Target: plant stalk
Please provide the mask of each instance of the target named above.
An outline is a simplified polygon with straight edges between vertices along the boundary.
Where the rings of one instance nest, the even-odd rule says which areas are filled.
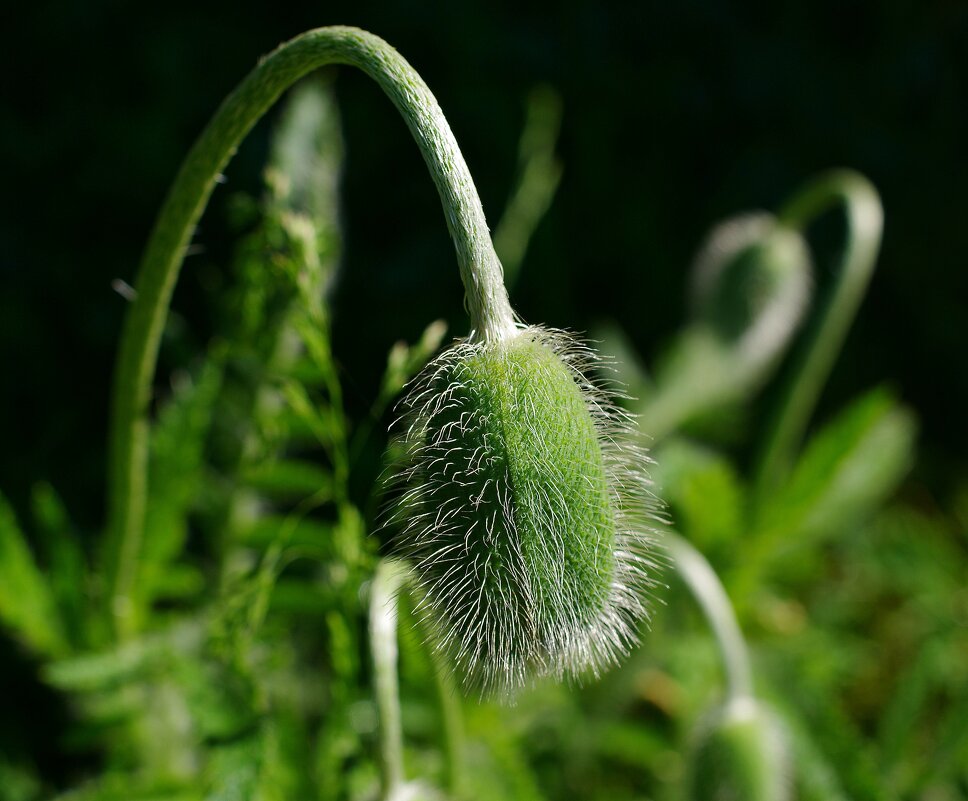
[[[819,177],[798,193],[779,214],[780,223],[801,232],[828,210],[842,204],[847,214],[847,236],[835,279],[796,357],[767,431],[755,476],[756,497],[762,499],[788,476],[811,415],[867,289],[879,253],[883,224],[883,211],[876,189],[864,176],[849,170],[834,170]]]
[[[713,633],[722,660],[727,686],[727,702],[752,697],[753,690],[752,675],[748,651],[731,603],[718,577],[702,553],[681,536],[672,532],[665,532],[665,544],[672,556],[677,570],[699,605]]]
[[[486,341],[499,340],[512,334],[516,327],[503,282],[502,268],[493,249],[479,196],[453,135],[431,91],[410,65],[385,41],[359,29],[345,27],[316,28],[293,39],[263,59],[242,83],[226,98],[185,159],[161,209],[144,254],[135,287],[137,292],[124,324],[114,384],[108,495],[107,592],[110,618],[117,636],[129,636],[137,627],[131,597],[141,550],[148,483],[147,471],[150,406],[159,345],[175,283],[196,225],[221,173],[247,133],[288,87],[310,72],[327,64],[356,66],[376,81],[402,114],[426,162],[442,200],[448,227],[455,244],[471,325],[471,337]]]

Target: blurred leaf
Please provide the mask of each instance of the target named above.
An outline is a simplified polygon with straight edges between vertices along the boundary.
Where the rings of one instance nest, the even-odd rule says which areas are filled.
[[[46,577],[42,574],[18,525],[13,510],[4,496],[0,493],[0,620],[19,640],[38,653],[45,656],[57,656],[67,651],[67,644],[55,596]]]
[[[798,718],[789,706],[785,706],[782,711],[782,720],[790,742],[794,769],[791,777],[798,801],[848,801],[835,767],[818,748],[804,722]]]
[[[110,775],[106,777],[86,784],[77,789],[56,797],[55,801],[202,801],[202,797],[195,788],[187,787],[172,787],[144,781],[135,776]]]
[[[84,692],[108,689],[127,681],[141,677],[167,663],[179,652],[189,652],[197,650],[203,641],[203,630],[200,624],[193,622],[184,622],[166,632],[146,635],[108,650],[71,657],[50,663],[44,669],[44,677],[49,683],[58,688],[79,692]]]
[[[282,114],[273,132],[267,180],[278,203],[291,210],[304,215],[318,226],[335,229],[338,225],[337,204],[339,179],[344,153],[339,116],[331,87],[325,79],[313,75],[290,92]]]
[[[674,438],[665,443],[656,454],[657,465],[653,472],[653,479],[660,488],[658,493],[670,506],[676,527],[715,563],[718,549],[726,548],[733,549],[737,540],[745,534],[746,493],[739,477],[730,463],[717,453],[682,439]]]
[[[922,732],[918,724],[924,717],[926,704],[930,701],[936,672],[934,663],[937,658],[937,649],[927,643],[914,657],[907,669],[899,675],[894,683],[894,692],[882,714],[878,735],[883,769],[894,786],[902,793],[907,793],[914,778],[904,757],[921,751],[910,741]]]
[[[749,561],[777,552],[805,548],[832,534],[846,530],[867,515],[893,491],[912,463],[916,425],[912,414],[880,388],[857,400],[812,438],[795,468],[790,481],[767,498],[757,518],[755,544],[743,556]]]
[[[614,377],[628,395],[639,405],[649,402],[655,387],[633,344],[624,330],[614,322],[603,322],[595,327],[592,332],[592,341],[600,343],[598,349],[607,361],[605,379]]]
[[[240,479],[251,488],[270,497],[274,500],[285,500],[296,501],[314,495],[318,498],[331,497],[333,480],[332,473],[313,463],[292,459],[270,460],[244,467]]]
[[[152,432],[148,507],[150,511],[146,518],[144,544],[136,593],[142,605],[148,606],[157,594],[172,561],[178,557],[184,546],[188,531],[188,516],[199,492],[205,486],[204,459],[205,446],[222,382],[221,366],[210,359],[194,377],[184,376],[174,384],[174,394],[162,411]]]
[[[85,643],[85,612],[88,608],[87,567],[79,538],[73,528],[66,509],[59,496],[50,484],[43,482],[33,486],[32,505],[36,528],[48,566],[49,580],[68,638],[74,648]]]
[[[305,547],[332,550],[334,527],[331,523],[318,521],[313,519],[269,514],[253,519],[244,524],[239,531],[240,541],[248,545],[264,547],[281,541],[292,547]]]
[[[8,762],[5,756],[0,755],[0,801],[34,801],[41,797],[41,785],[35,773],[26,766]]]
[[[553,88],[542,86],[533,90],[528,99],[526,122],[519,141],[518,172],[515,188],[493,233],[494,247],[504,268],[505,282],[510,290],[514,287],[529,243],[537,227],[551,205],[562,176],[562,166],[554,153],[559,133],[562,113],[561,97]]]
[[[418,373],[438,350],[440,346],[447,329],[446,322],[437,319],[426,327],[419,341],[411,346],[402,341],[395,343],[388,355],[386,368],[382,380],[376,408],[373,412],[374,416],[380,416],[383,408],[395,398],[409,381]]]

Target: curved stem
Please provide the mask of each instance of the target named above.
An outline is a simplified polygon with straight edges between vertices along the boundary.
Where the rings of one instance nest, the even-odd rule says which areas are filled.
[[[126,319],[120,347],[113,399],[108,510],[108,594],[115,631],[124,636],[136,626],[130,596],[140,552],[147,487],[148,413],[160,339],[174,287],[190,239],[219,175],[248,131],[288,87],[312,70],[332,63],[358,67],[378,83],[404,118],[428,166],[442,200],[448,227],[454,240],[471,323],[471,336],[485,341],[503,338],[514,331],[514,319],[504,286],[501,266],[494,252],[480,200],[450,128],[430,90],[408,63],[382,39],[355,28],[334,27],[312,30],[293,39],[262,60],[249,76],[227,97],[188,154],[163,205],[144,254],[136,286],[137,294]]]
[[[876,190],[868,180],[858,173],[847,170],[836,170],[822,175],[799,192],[779,215],[780,223],[801,232],[817,218],[833,207],[843,204],[847,214],[847,238],[835,280],[797,356],[789,379],[782,391],[776,411],[769,426],[756,473],[757,495],[761,498],[788,475],[807,424],[868,286],[879,250],[883,223],[883,210]]]
[[[752,697],[752,676],[748,652],[731,603],[718,577],[704,556],[689,542],[675,533],[665,532],[666,545],[674,560],[677,570],[701,608],[715,638],[722,658],[726,678],[728,701]]]

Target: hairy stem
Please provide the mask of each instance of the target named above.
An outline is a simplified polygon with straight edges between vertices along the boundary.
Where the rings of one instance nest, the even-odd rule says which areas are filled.
[[[704,556],[689,542],[675,533],[665,532],[665,543],[673,558],[677,570],[699,605],[714,635],[722,660],[726,678],[728,701],[752,697],[752,677],[748,652],[731,603],[718,577]]]
[[[137,294],[126,319],[120,346],[113,399],[108,507],[107,592],[115,631],[123,637],[135,627],[131,598],[142,542],[147,486],[148,414],[159,345],[172,293],[192,234],[220,174],[249,130],[289,86],[314,69],[334,63],[358,67],[375,80],[402,114],[423,155],[441,197],[464,284],[472,338],[486,340],[501,339],[514,331],[514,320],[477,191],[450,128],[430,90],[408,63],[382,39],[355,28],[333,27],[309,31],[284,44],[260,62],[247,78],[227,97],[188,154],[163,205],[144,254],[136,286]]]
[[[780,212],[779,219],[782,224],[801,232],[820,216],[841,203],[847,214],[847,237],[835,279],[797,355],[789,378],[782,391],[775,413],[769,426],[757,467],[755,484],[758,497],[762,498],[788,475],[807,424],[868,286],[879,250],[883,223],[883,213],[878,194],[872,184],[860,174],[847,170],[836,170],[825,174],[809,184]]]

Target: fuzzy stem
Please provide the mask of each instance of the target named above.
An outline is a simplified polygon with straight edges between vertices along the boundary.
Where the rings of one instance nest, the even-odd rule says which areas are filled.
[[[791,200],[779,215],[780,223],[802,232],[823,213],[840,204],[844,205],[847,217],[847,238],[835,280],[794,362],[790,378],[784,387],[767,433],[756,473],[757,496],[762,499],[788,475],[807,424],[868,286],[880,247],[884,211],[874,186],[863,175],[847,170],[836,170],[825,174],[809,184]]]
[[[159,345],[174,285],[195,227],[219,176],[246,134],[289,86],[313,70],[332,63],[358,67],[378,83],[403,116],[422,153],[442,199],[447,224],[455,244],[474,339],[498,340],[514,332],[514,320],[478,194],[451,130],[429,88],[406,61],[382,39],[358,29],[332,26],[303,33],[268,55],[224,101],[187,156],[159,214],[145,252],[136,285],[137,294],[126,319],[120,346],[113,399],[108,508],[107,576],[110,612],[116,632],[123,636],[135,628],[131,594],[142,544],[147,487],[148,414]]]
[[[728,702],[752,697],[752,676],[748,651],[732,606],[727,594],[718,577],[702,553],[681,536],[671,532],[665,532],[665,543],[683,580],[698,603],[714,635],[721,657],[726,678]]]

